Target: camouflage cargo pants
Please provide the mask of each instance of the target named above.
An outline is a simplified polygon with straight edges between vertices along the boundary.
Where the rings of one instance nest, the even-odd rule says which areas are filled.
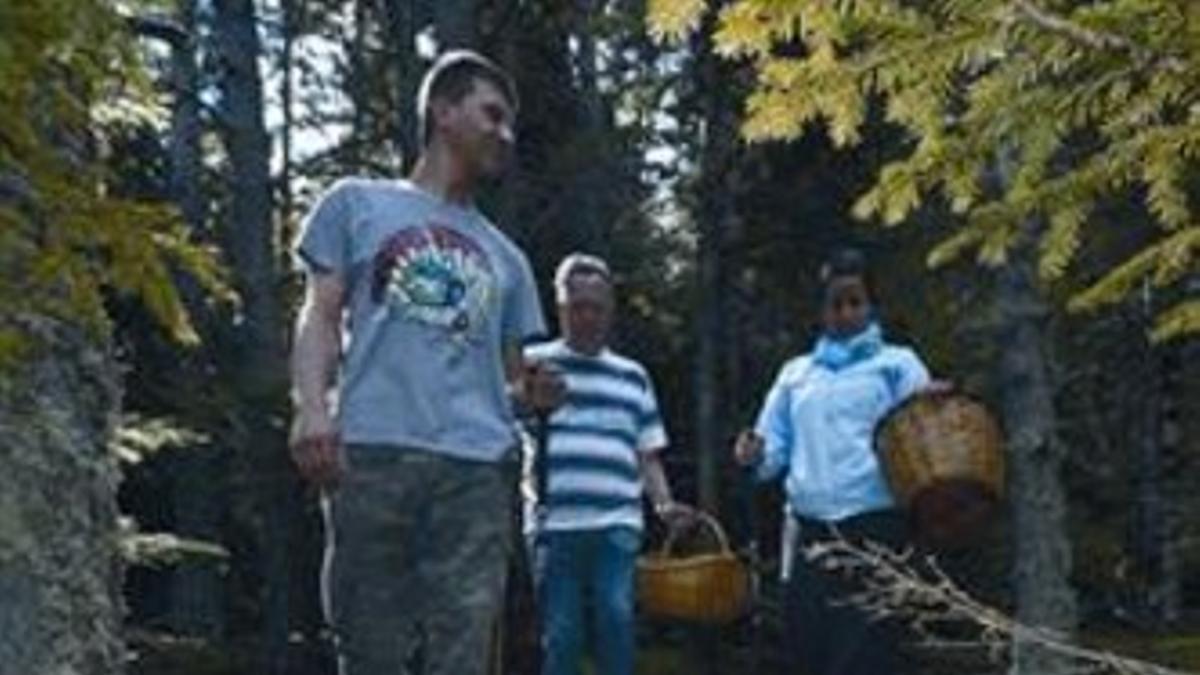
[[[512,510],[515,468],[508,463],[494,464],[453,459],[420,451],[385,446],[352,446],[347,449],[349,469],[340,486],[325,502],[327,548],[322,588],[326,614],[336,637],[340,675],[483,675],[487,669],[492,625],[500,610],[513,523]]]

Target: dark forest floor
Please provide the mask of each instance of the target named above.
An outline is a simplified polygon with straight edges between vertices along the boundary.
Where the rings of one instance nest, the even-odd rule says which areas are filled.
[[[642,622],[637,671],[640,675],[741,675],[785,673],[778,660],[780,645],[772,636],[754,634],[750,625],[715,628],[699,628]],[[250,640],[234,640],[222,645],[210,645],[201,641],[174,638],[166,634],[136,631],[131,636],[132,661],[129,675],[261,675],[266,671],[256,663],[260,648]],[[1095,628],[1082,634],[1086,645],[1186,672],[1200,673],[1200,622],[1166,632],[1148,633],[1110,627]],[[910,646],[907,650],[912,672],[924,675],[985,675],[1005,673],[1006,665],[991,661],[985,649],[929,649]],[[335,675],[327,648],[318,648],[298,640],[291,645],[289,664],[281,675]]]

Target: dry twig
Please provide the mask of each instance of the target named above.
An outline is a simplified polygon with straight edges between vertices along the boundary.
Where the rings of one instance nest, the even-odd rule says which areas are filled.
[[[1115,673],[1119,675],[1190,675],[1148,662],[1073,644],[1067,635],[1048,629],[1023,625],[1003,612],[975,599],[953,582],[932,557],[924,557],[917,561],[912,550],[898,552],[871,541],[857,545],[841,537],[807,545],[803,550],[806,559],[824,569],[852,576],[861,584],[862,589],[844,600],[866,612],[874,620],[889,618],[900,620],[914,629],[921,637],[921,646],[948,649],[985,648],[993,660],[1000,661],[1015,641],[1036,645],[1048,651],[1075,660],[1089,672]],[[938,636],[937,625],[962,624],[974,625],[979,631],[976,638],[968,640],[950,640]]]

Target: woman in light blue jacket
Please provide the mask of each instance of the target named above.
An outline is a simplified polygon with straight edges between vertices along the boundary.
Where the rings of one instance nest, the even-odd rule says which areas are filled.
[[[930,385],[929,372],[912,349],[885,342],[875,314],[864,257],[853,249],[835,253],[821,271],[822,299],[821,317],[822,333],[811,351],[786,362],[769,391],[753,430],[741,433],[733,451],[740,465],[751,467],[760,482],[785,476],[788,515],[798,532],[797,547],[839,534],[852,541],[871,540],[900,547],[907,537],[904,519],[898,511],[873,449],[873,430],[886,414],[913,393]],[[788,644],[794,645],[794,670],[809,675],[890,675],[900,671],[889,630],[842,601],[854,588],[852,580],[821,570],[793,550],[794,562],[786,583],[785,616]]]

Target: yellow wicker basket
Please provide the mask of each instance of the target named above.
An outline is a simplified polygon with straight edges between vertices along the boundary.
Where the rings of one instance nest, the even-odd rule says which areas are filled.
[[[1004,495],[1004,465],[1003,438],[999,425],[982,403],[960,392],[918,393],[889,414],[877,427],[875,444],[899,505],[908,509],[916,535],[931,546],[952,548],[972,543],[995,513]]]
[[[638,597],[642,612],[655,617],[709,623],[720,623],[735,620],[747,610],[750,601],[751,587],[749,574],[743,562],[730,550],[727,537],[717,521],[708,514],[699,513],[699,521],[709,527],[715,535],[718,546],[716,551],[680,556],[673,553],[677,532],[671,532],[665,539],[661,550],[640,557],[637,567]]]

